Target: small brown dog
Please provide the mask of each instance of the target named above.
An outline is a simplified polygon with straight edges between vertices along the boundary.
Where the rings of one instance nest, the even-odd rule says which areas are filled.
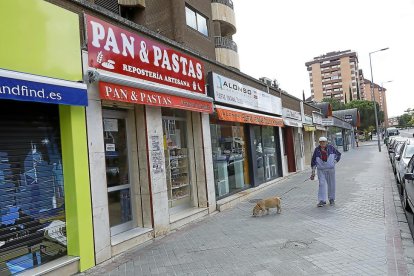
[[[280,197],[270,197],[270,198],[259,200],[253,209],[253,216],[257,216],[260,212],[261,215],[266,209],[268,215],[269,213],[269,209],[272,208],[277,208],[277,213],[280,214],[281,212],[281,201]]]

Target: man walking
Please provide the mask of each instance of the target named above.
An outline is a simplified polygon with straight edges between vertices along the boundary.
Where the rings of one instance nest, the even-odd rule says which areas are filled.
[[[331,206],[335,205],[335,186],[336,182],[335,177],[335,164],[339,161],[341,157],[341,153],[337,149],[331,145],[327,144],[327,137],[319,137],[319,146],[315,148],[312,158],[311,165],[312,169],[312,173],[310,179],[314,181],[315,175],[315,170],[317,169],[319,184],[318,201],[319,199],[318,207],[322,207],[326,204],[327,192],[328,190],[328,198]]]

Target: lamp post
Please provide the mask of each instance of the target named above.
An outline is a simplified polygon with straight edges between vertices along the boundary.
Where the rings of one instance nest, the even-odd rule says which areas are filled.
[[[381,85],[381,89],[382,101],[382,105],[384,116],[384,127],[383,125],[384,129],[386,124],[385,121],[385,95],[384,84],[386,83],[390,83],[394,81],[392,80],[388,80],[390,81],[382,82]]]
[[[369,53],[370,66],[371,76],[371,94],[372,100],[374,104],[374,108],[375,118],[376,128],[378,144],[378,149],[380,153],[381,151],[380,138],[379,134],[378,119],[376,103],[374,95],[374,89],[373,74],[371,56],[374,53],[387,50],[388,48],[389,47],[374,51]]]

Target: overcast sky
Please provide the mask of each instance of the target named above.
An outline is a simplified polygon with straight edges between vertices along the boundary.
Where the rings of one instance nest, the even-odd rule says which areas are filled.
[[[365,78],[371,79],[369,63],[369,52],[390,46],[389,50],[372,54],[374,82],[378,84],[391,80],[394,82],[383,84],[387,89],[387,99],[389,116],[401,115],[409,107],[414,108],[414,30],[414,0],[295,0],[284,1],[264,0],[249,1],[245,0],[233,0],[236,17],[237,33],[233,38],[238,45],[241,71],[257,78],[265,76],[273,79],[277,78],[281,88],[302,99],[302,90],[304,90],[306,97],[310,96],[310,85],[305,63],[320,55],[331,51],[346,50],[350,49],[358,53],[359,61],[359,68],[363,69]]]

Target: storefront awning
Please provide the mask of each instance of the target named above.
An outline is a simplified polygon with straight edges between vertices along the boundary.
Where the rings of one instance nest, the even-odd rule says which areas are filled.
[[[87,92],[87,88],[85,84],[46,77],[12,71],[0,69],[0,99],[4,99],[35,102],[55,104],[86,106],[88,105]]]
[[[227,107],[216,105],[215,107],[219,120],[236,122],[252,124],[261,125],[273,126],[278,127],[282,127],[284,126],[282,118],[275,117],[267,115],[246,111],[240,111],[242,110]]]
[[[285,125],[295,127],[302,128],[303,126],[302,122],[297,120],[287,118],[283,118],[283,121]]]

